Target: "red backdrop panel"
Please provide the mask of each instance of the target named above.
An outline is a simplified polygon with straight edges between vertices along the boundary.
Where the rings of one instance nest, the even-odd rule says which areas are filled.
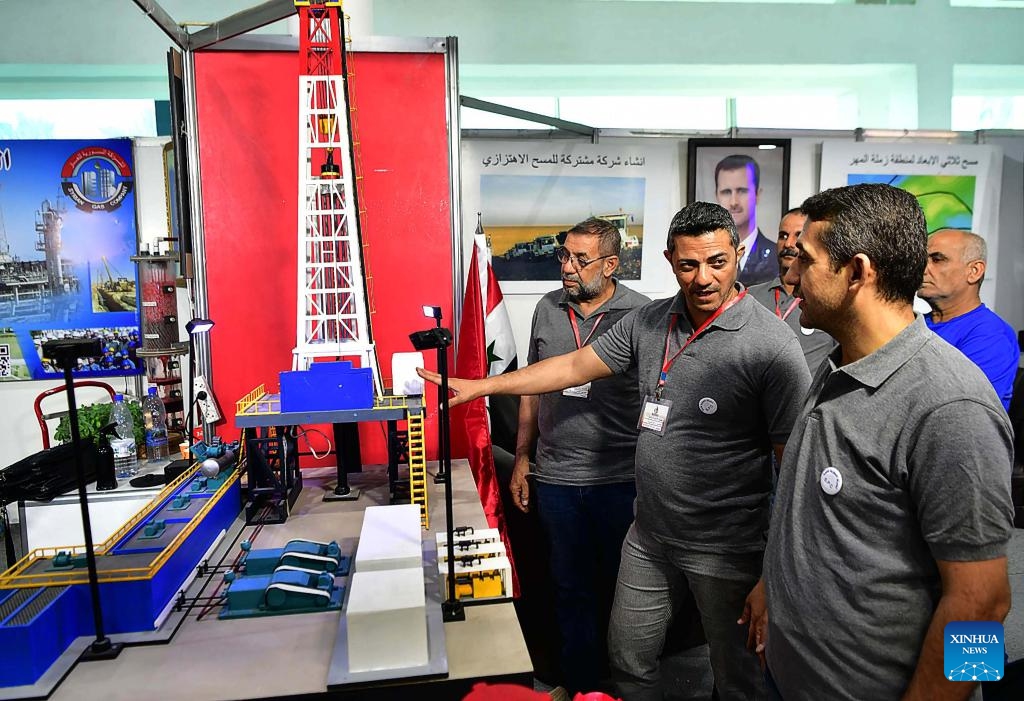
[[[279,371],[290,369],[297,310],[298,53],[210,51],[196,55],[196,88],[210,315],[216,322],[211,338],[214,390],[229,417],[219,432],[233,437],[238,432],[233,420],[234,402],[261,383],[277,392]],[[412,350],[407,334],[431,326],[422,315],[422,304],[441,305],[446,325],[451,326],[453,313],[452,259],[444,54],[355,53],[349,63],[357,152],[358,196],[374,337],[385,384],[390,384],[390,354]],[[359,430],[364,463],[386,462],[383,424],[362,424]],[[436,413],[430,393],[427,429],[429,457],[436,457]],[[309,437],[319,452],[327,444],[312,432]],[[436,360],[428,353],[427,365],[435,368]]]

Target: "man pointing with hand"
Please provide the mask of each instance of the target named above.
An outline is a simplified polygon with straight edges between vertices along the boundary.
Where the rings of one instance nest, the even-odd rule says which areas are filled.
[[[691,596],[697,605],[708,642],[717,688],[722,699],[755,699],[764,695],[758,660],[745,649],[746,629],[736,624],[748,593],[760,577],[772,482],[770,453],[781,453],[809,384],[809,374],[797,339],[783,322],[751,298],[736,281],[742,248],[730,212],[713,203],[695,202],[679,211],[670,224],[665,254],[681,290],[675,297],[650,303],[627,314],[599,338],[572,352],[548,358],[513,373],[476,380],[450,379],[453,405],[491,394],[540,395],[569,388],[579,389],[598,379],[637,370],[640,402],[636,456],[636,518],[624,542],[608,637],[610,662],[620,695],[627,700],[661,698],[659,658],[674,609]],[[421,369],[420,376],[436,384],[440,376]],[[580,436],[558,435],[559,440],[578,441]]]

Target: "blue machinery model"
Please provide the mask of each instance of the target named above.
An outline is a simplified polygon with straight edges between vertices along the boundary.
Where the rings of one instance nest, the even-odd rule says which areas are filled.
[[[214,477],[202,477],[195,466],[174,480],[144,509],[105,542],[95,548],[106,632],[112,635],[156,630],[207,552],[237,516],[241,499],[238,471],[231,465]],[[93,634],[83,546],[71,548],[49,548],[33,550],[0,578],[0,688],[34,685],[77,638]]]
[[[349,572],[350,558],[342,555],[338,542],[322,543],[305,540],[291,540],[282,548],[251,550],[250,542],[244,541],[241,546],[245,554],[241,564],[242,575],[233,571],[224,574],[228,585],[225,605],[218,617],[222,619],[308,612],[341,609],[345,589],[337,583],[335,578],[347,576]]]

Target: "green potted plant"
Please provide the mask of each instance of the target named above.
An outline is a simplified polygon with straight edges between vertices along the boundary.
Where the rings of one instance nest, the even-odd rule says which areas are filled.
[[[79,430],[82,440],[91,439],[96,443],[102,427],[110,422],[110,415],[113,403],[106,402],[77,407]],[[133,432],[137,448],[141,450],[145,444],[143,419],[141,406],[138,402],[125,399],[133,418]],[[62,443],[67,443],[71,441],[70,425],[69,416],[63,416],[54,434],[54,439]]]

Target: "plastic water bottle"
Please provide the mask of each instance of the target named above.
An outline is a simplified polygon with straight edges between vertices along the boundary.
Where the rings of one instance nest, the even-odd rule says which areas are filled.
[[[168,455],[168,433],[166,421],[166,412],[163,402],[158,395],[156,387],[150,387],[142,406],[145,425],[145,434],[147,457],[150,462],[166,459]]]
[[[115,394],[113,407],[111,411],[110,420],[116,424],[116,437],[109,442],[114,453],[115,468],[118,479],[126,479],[137,474],[138,470],[137,450],[134,437],[133,418],[122,394]]]

